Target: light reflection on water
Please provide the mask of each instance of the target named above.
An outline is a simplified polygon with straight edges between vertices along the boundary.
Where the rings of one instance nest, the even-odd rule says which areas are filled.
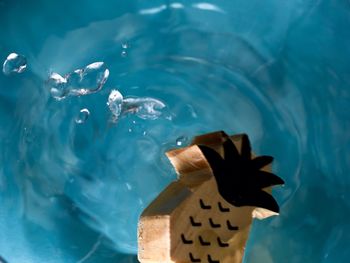
[[[135,262],[136,242],[136,225],[140,211],[176,176],[164,155],[165,150],[189,143],[187,139],[197,134],[222,129],[230,133],[246,132],[250,135],[254,149],[259,154],[269,154],[275,157],[274,171],[286,181],[286,187],[276,190],[275,195],[281,205],[281,216],[255,223],[247,250],[246,262],[303,262],[344,262],[349,255],[347,244],[349,205],[348,199],[349,143],[349,60],[349,4],[310,0],[301,2],[259,1],[218,1],[187,1],[168,1],[115,3],[111,1],[101,5],[94,1],[49,3],[44,1],[4,1],[1,7],[0,58],[14,51],[27,56],[27,70],[18,76],[0,76],[1,165],[0,172],[0,255],[11,262]],[[51,98],[50,92],[44,84],[50,72],[69,72],[95,61],[104,61],[110,72],[108,80],[98,93],[57,101]],[[106,103],[112,89],[131,96],[155,98],[166,104],[169,114],[160,116],[155,120],[141,119],[134,115],[126,115],[116,123],[110,122],[111,114]],[[90,112],[84,124],[76,124],[77,113],[86,108]],[[65,15],[57,16],[63,5]],[[329,16],[329,10],[334,10],[333,16]],[[120,54],[127,50],[126,57]]]

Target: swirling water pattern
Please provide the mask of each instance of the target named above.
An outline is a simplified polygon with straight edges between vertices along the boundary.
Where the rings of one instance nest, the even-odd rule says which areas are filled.
[[[346,262],[350,255],[348,248],[350,225],[347,219],[350,214],[349,192],[350,106],[350,33],[350,3],[346,1],[305,0],[301,1],[218,0],[196,1],[102,1],[20,1],[0,0],[0,56],[4,61],[9,53],[15,52],[27,56],[27,70],[21,74],[6,76],[0,73],[0,255],[9,262],[136,262],[136,223],[141,210],[176,176],[163,152],[171,148],[185,145],[193,135],[222,129],[230,133],[246,132],[250,135],[255,152],[275,156],[274,171],[286,181],[286,186],[274,192],[281,206],[281,216],[255,223],[246,252],[245,262]],[[52,71],[65,74],[96,61],[104,61],[110,72],[108,80],[99,92],[81,97],[69,97],[60,101],[53,99],[45,82]],[[138,118],[134,115],[126,115],[115,123],[110,121],[112,116],[106,103],[112,89],[118,89],[123,95],[154,98],[166,104],[167,112],[154,120]],[[89,115],[83,123],[77,123],[76,119],[82,109],[88,109]]]

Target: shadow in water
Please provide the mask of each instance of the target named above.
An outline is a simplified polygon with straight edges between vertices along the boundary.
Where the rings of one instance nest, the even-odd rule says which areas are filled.
[[[350,252],[348,248],[347,236],[350,231],[350,225],[348,217],[350,207],[347,196],[348,194],[343,189],[349,189],[349,186],[341,186],[328,180],[332,176],[327,176],[320,173],[318,177],[320,181],[324,181],[324,184],[305,185],[300,186],[297,190],[282,207],[280,216],[270,220],[262,221],[256,220],[254,226],[248,247],[246,256],[247,262],[280,262],[282,258],[287,259],[289,263],[306,262],[346,262],[350,256]],[[337,224],[328,223],[333,222]]]

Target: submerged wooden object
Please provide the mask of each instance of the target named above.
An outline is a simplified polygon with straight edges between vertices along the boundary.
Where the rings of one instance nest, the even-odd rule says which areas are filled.
[[[227,145],[225,141],[230,140],[237,149],[241,149],[241,145],[244,140],[242,135],[229,137],[221,131],[196,137],[191,146],[170,151],[167,154],[178,175],[178,180],[172,183],[145,209],[141,216],[138,228],[138,258],[141,263],[185,263],[189,262],[228,263],[237,263],[242,262],[245,247],[252,221],[254,217],[261,219],[278,214],[278,210],[272,211],[266,208],[244,205],[236,206],[227,198],[223,198],[223,186],[218,187],[218,177],[213,175],[218,169],[213,168],[213,164],[205,150],[207,146],[218,153],[223,157],[230,157],[226,151]],[[279,184],[275,182],[264,188],[264,193],[269,193],[272,185]],[[270,166],[266,166],[261,169],[268,172]]]

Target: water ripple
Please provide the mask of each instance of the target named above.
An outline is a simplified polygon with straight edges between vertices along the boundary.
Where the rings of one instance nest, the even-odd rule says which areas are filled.
[[[254,224],[245,262],[282,262],[287,258],[294,262],[321,261],[344,262],[338,250],[346,251],[349,203],[348,193],[349,105],[348,51],[345,47],[350,41],[343,24],[349,19],[342,3],[327,3],[323,1],[283,2],[269,1],[240,1],[240,9],[234,4],[215,1],[166,2],[157,4],[131,1],[115,9],[112,2],[102,6],[91,1],[84,2],[84,10],[76,3],[67,3],[67,14],[78,15],[76,24],[58,17],[43,2],[41,7],[11,9],[1,19],[11,20],[11,27],[4,26],[4,43],[16,49],[20,39],[23,51],[31,67],[29,72],[11,77],[0,76],[0,118],[4,124],[0,132],[1,161],[4,165],[0,169],[0,196],[3,201],[0,211],[0,231],[6,240],[0,238],[1,255],[10,262],[44,262],[134,262],[135,256],[124,256],[118,253],[137,253],[136,231],[139,214],[167,184],[175,179],[175,173],[164,154],[168,149],[186,146],[194,135],[223,129],[229,133],[249,133],[255,153],[273,155],[275,159],[273,170],[286,181],[286,187],[274,191],[282,211],[279,217]],[[330,18],[328,10],[338,10],[338,19]],[[22,23],[10,19],[21,16],[27,19]],[[47,7],[46,11],[32,19],[38,10]],[[0,50],[6,58],[6,47],[1,46]],[[117,122],[110,122],[111,114]],[[71,72],[63,75],[54,72]]]

